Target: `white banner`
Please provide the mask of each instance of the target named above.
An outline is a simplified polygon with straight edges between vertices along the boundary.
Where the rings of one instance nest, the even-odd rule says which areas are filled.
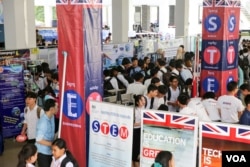
[[[131,167],[132,155],[132,150],[133,128],[133,108],[126,106],[117,105],[108,103],[100,102],[90,101],[90,114],[89,147],[89,165],[87,166],[94,167]]]
[[[147,167],[151,166],[154,162],[155,158],[160,151],[168,151],[172,152],[176,167],[195,167],[196,162],[197,144],[198,122],[197,117],[195,117],[168,112],[164,112],[149,110],[143,110],[143,122],[141,136],[142,140],[141,149],[141,159],[140,163],[141,167]]]

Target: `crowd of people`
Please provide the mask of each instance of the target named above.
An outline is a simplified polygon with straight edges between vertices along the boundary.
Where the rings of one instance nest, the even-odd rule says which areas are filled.
[[[140,135],[141,109],[150,109],[175,112],[187,115],[197,116],[199,121],[204,121],[209,122],[213,121],[234,124],[250,125],[250,95],[249,74],[249,64],[248,64],[245,77],[242,81],[231,81],[226,84],[227,93],[217,97],[214,92],[206,92],[198,97],[192,94],[193,84],[193,64],[195,55],[191,52],[183,52],[185,46],[180,46],[176,57],[168,62],[161,58],[152,63],[149,57],[144,57],[144,59],[139,59],[134,56],[131,60],[127,58],[123,58],[121,65],[103,71],[104,77],[104,96],[106,97],[113,96],[117,92],[121,92],[127,94],[133,94],[135,111],[134,127],[133,152],[132,161],[133,167],[138,167],[139,165],[140,154],[138,148],[140,148]],[[247,47],[250,47],[250,41],[243,40],[243,52],[246,53]],[[239,58],[243,60],[241,56]]]

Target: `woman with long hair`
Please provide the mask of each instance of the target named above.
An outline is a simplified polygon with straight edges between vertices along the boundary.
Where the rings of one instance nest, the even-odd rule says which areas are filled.
[[[29,144],[25,144],[20,151],[18,155],[18,162],[17,167],[35,167],[34,163],[36,162],[37,158],[37,148],[34,144],[28,143]]]

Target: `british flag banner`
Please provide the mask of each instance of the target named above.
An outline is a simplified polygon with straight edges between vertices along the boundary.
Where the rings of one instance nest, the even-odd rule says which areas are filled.
[[[240,7],[241,5],[241,1],[239,0],[203,0],[203,7]]]
[[[70,0],[70,4],[72,5],[77,4],[92,5],[101,5],[102,3],[102,1],[100,0]]]
[[[141,166],[151,166],[154,161],[154,159],[160,151],[168,151],[172,152],[174,157],[176,166],[181,167],[186,167],[186,164],[189,164],[189,166],[195,166],[196,164],[197,139],[198,129],[198,122],[197,117],[182,115],[177,113],[156,111],[152,110],[142,110],[142,117],[141,140],[142,140],[141,145],[140,162]]]
[[[249,126],[245,126],[233,124],[228,124],[213,122],[200,122],[199,127],[199,131],[200,141],[199,145],[200,151],[199,150],[200,156],[200,166],[203,167],[221,167],[222,163],[222,151],[249,151],[250,149],[250,128]]]
[[[69,4],[69,0],[56,0],[56,5],[68,5]]]
[[[185,115],[179,115],[169,114],[157,112],[151,112],[151,110],[148,110],[143,113],[143,123],[156,125],[159,126],[168,126],[173,128],[177,128],[194,130],[195,128],[195,119],[194,117],[190,117]]]

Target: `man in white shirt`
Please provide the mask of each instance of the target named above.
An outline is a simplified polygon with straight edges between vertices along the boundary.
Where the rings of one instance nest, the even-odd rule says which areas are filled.
[[[176,69],[179,71],[180,75],[180,76],[185,83],[187,79],[190,78],[191,78],[192,80],[193,76],[190,70],[186,68],[183,68],[183,65],[179,62],[177,62],[176,65]]]
[[[178,96],[178,101],[179,109],[180,107],[179,113],[186,115],[197,116],[196,112],[194,110],[187,106],[188,103],[190,99],[187,95],[183,94],[179,95],[181,96]]]
[[[139,72],[134,74],[134,78],[135,82],[128,85],[126,93],[127,94],[143,95],[146,89],[147,89],[145,85],[142,84],[144,77],[145,76],[141,73]]]
[[[166,73],[167,73],[167,69],[165,68],[166,62],[162,59],[158,59],[157,61],[157,65],[159,69],[158,74],[157,72],[157,77],[162,81],[160,82],[164,83],[163,80],[163,74]]]
[[[210,119],[215,122],[220,122],[221,120],[218,108],[217,107],[217,100],[215,98],[215,93],[213,92],[206,92],[203,96],[203,98],[202,103],[206,110]]]
[[[177,112],[178,110],[178,106],[177,99],[180,94],[180,88],[178,86],[178,78],[175,76],[171,76],[170,79],[170,85],[168,89],[167,98],[168,102],[167,102],[169,109],[169,111]]]
[[[167,98],[166,94],[168,89],[165,85],[161,85],[159,86],[158,87],[158,93],[156,97],[154,97],[153,104],[153,109],[158,110],[158,109],[162,104],[167,105]]]
[[[199,119],[199,121],[202,121],[211,122],[211,120],[208,115],[205,108],[202,103],[201,100],[201,98],[191,98],[190,101],[189,101],[187,106],[191,108],[194,112],[195,110],[195,112]]]
[[[158,87],[155,85],[152,84],[148,86],[147,91],[148,92],[145,96],[146,100],[146,105],[145,109],[153,109],[154,98],[157,96],[158,92]]]
[[[244,109],[244,107],[241,101],[237,98],[234,96],[237,94],[238,90],[238,86],[237,82],[233,81],[232,81],[227,84],[227,94],[225,95],[220,96],[217,101],[217,106],[219,110],[221,117],[221,122],[230,123],[238,123],[239,121],[240,116],[241,116]]]

